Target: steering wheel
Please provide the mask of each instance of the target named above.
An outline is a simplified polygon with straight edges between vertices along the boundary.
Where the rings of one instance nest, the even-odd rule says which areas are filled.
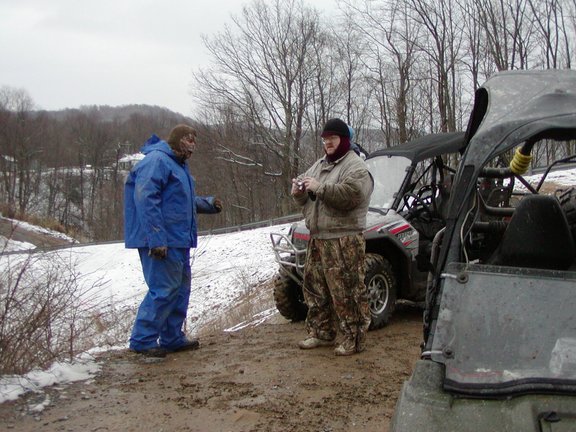
[[[416,195],[426,201],[430,204],[433,202],[436,195],[437,190],[437,186],[432,184],[426,184],[419,189]]]
[[[410,193],[406,193],[403,197],[404,204],[407,209],[410,216],[414,218],[418,217],[425,222],[430,222],[433,220],[432,213],[429,203],[425,201],[431,197],[423,198],[420,193],[424,187],[418,191],[418,194]]]

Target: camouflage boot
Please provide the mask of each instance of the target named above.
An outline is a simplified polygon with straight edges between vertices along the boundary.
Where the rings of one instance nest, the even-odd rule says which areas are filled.
[[[366,347],[366,336],[365,332],[359,332],[356,338],[356,352],[360,353],[361,352],[365,351]]]
[[[298,342],[298,346],[302,349],[312,349],[320,347],[331,346],[335,345],[334,344],[334,340],[329,340],[321,339],[314,337],[309,337],[305,339]]]
[[[350,338],[344,338],[342,342],[335,348],[334,353],[335,355],[340,356],[346,356],[354,354],[357,353],[355,340]]]

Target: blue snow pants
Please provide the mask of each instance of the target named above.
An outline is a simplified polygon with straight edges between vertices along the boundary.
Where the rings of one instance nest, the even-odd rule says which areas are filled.
[[[169,248],[165,259],[159,259],[148,256],[148,248],[138,248],[145,280],[148,287],[148,291],[140,306],[135,320],[129,345],[131,349],[140,351],[158,347],[159,346],[171,350],[178,348],[186,342],[186,338],[182,328],[187,314],[191,285],[190,248]]]

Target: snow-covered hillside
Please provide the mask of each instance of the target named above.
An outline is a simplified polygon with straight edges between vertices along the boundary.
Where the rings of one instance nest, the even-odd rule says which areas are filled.
[[[260,286],[270,280],[278,268],[271,246],[269,234],[273,232],[285,232],[290,224],[281,225],[225,234],[200,236],[198,249],[193,250],[192,274],[192,289],[186,331],[193,336],[204,326],[221,318],[238,302],[242,301]],[[104,315],[113,310],[116,317],[124,313],[131,320],[147,289],[142,274],[137,250],[125,249],[123,242],[99,245],[79,246],[47,252],[48,259],[72,263],[78,276],[78,281],[82,287],[98,287],[86,291],[87,296],[84,307]],[[94,371],[95,365],[80,360],[74,365],[57,363],[48,371],[35,371],[25,377],[1,377],[0,382],[0,402],[15,398],[25,390],[70,380],[82,379]],[[235,321],[222,321],[230,324],[230,332],[248,325],[254,325],[273,314],[277,313],[272,301],[272,293],[266,290],[259,290],[253,293],[255,297],[251,315]],[[103,342],[111,339],[101,336],[102,346],[95,346],[94,351],[115,348],[127,348],[130,322],[123,326],[125,333],[118,338],[117,329],[113,339],[121,339],[120,346],[112,347]],[[27,257],[28,253],[8,254],[0,257],[0,267],[12,266]],[[26,245],[8,244],[8,249],[27,249]]]

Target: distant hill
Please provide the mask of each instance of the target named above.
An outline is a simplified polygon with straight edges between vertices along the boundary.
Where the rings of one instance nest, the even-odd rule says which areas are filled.
[[[195,123],[191,118],[175,112],[163,107],[157,106],[138,104],[117,106],[99,105],[84,105],[79,108],[50,111],[45,110],[35,111],[37,113],[41,113],[57,120],[63,121],[70,117],[70,115],[78,112],[89,113],[97,113],[99,119],[103,122],[113,122],[111,121],[123,122],[127,121],[135,115],[150,118],[162,118],[173,124],[184,122],[187,123]]]

